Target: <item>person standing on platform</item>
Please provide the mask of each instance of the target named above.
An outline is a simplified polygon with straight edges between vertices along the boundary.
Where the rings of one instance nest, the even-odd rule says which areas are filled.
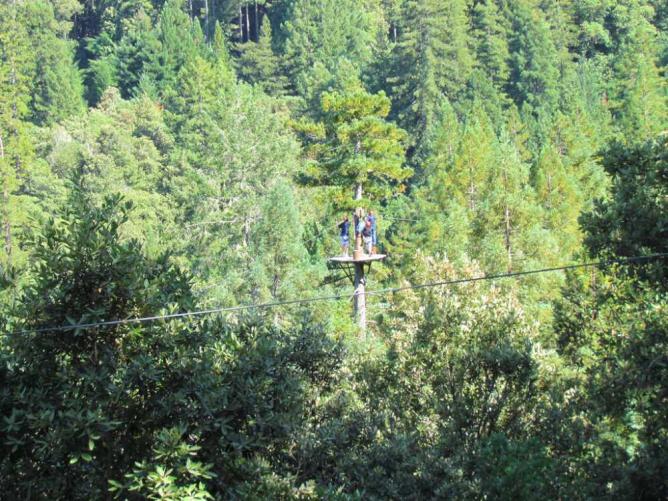
[[[367,219],[365,222],[361,233],[363,238],[364,248],[366,254],[370,255],[372,251],[372,239],[371,222]]]
[[[361,235],[365,226],[366,218],[356,216],[355,236],[357,237],[357,236]]]
[[[368,214],[367,219],[371,224],[372,251],[375,255],[377,244],[377,232],[376,217],[370,209]]]
[[[342,253],[343,256],[348,257],[349,243],[349,234],[350,222],[348,216],[345,216],[343,221],[337,226],[340,230],[340,241]]]

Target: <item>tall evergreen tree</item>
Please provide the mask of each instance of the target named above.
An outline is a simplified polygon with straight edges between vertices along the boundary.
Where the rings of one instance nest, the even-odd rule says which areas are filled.
[[[537,200],[543,209],[545,226],[559,241],[559,252],[566,260],[578,250],[581,239],[577,219],[583,206],[581,193],[575,176],[567,170],[557,149],[553,146],[546,146],[539,157],[534,170],[534,184]]]
[[[287,79],[283,73],[283,69],[280,58],[272,50],[272,32],[269,18],[265,18],[261,27],[258,42],[249,42],[237,45],[240,55],[236,62],[237,71],[241,79],[249,83],[258,85],[269,94],[275,96],[280,96],[285,93],[289,84]]]
[[[343,57],[350,62],[358,72],[371,62],[379,36],[379,31],[383,25],[380,16],[380,0],[325,0],[316,3],[309,0],[296,0],[292,4],[289,18],[282,27],[284,42],[284,55],[288,64],[291,78],[299,95],[312,99],[319,83],[332,79]],[[320,75],[316,72],[324,72],[327,76]]]
[[[35,60],[31,108],[32,119],[39,124],[51,124],[60,120],[83,112],[83,87],[80,73],[73,60],[73,43],[66,39],[69,23],[64,22],[58,23],[52,6],[48,1],[31,2],[26,14],[28,25],[30,30],[29,35]]]
[[[550,34],[550,30],[542,12],[532,6],[529,2],[522,0],[511,4],[511,10],[507,13],[511,16],[512,28],[512,35],[510,39],[511,60],[511,71],[508,92],[519,108],[525,112],[531,114],[551,113],[557,108],[559,96],[558,85],[559,79],[558,54]]]
[[[404,167],[404,151],[405,131],[385,119],[390,111],[390,101],[383,93],[369,94],[359,82],[353,82],[342,91],[325,92],[321,98],[323,121],[319,123],[303,122],[297,126],[301,132],[315,139],[310,145],[309,153],[315,162],[306,174],[310,182],[338,187],[343,200],[353,190],[354,198],[358,200],[365,196],[372,199],[381,199],[396,191],[401,190],[401,183],[411,174],[411,170]]]
[[[22,1],[0,4],[0,199],[2,203],[0,209],[0,224],[2,239],[0,251],[0,261],[5,265],[19,261],[18,257],[22,254],[16,238],[18,226],[27,225],[31,217],[38,217],[41,213],[40,204],[48,205],[50,199],[46,194],[55,185],[46,166],[35,158],[33,128],[28,120],[39,120],[31,108],[32,98],[40,87],[36,83],[37,59],[31,36],[32,23],[35,19],[33,9],[41,6]],[[49,107],[50,112],[57,114],[68,111]],[[52,87],[51,91],[56,91],[58,87]]]
[[[508,45],[509,28],[507,19],[502,14],[495,0],[485,0],[475,4],[472,13],[472,22],[476,46],[476,63],[481,66],[487,76],[494,84],[496,88],[503,89],[507,82],[510,71],[509,65],[510,53]]]
[[[116,66],[114,73],[117,79],[119,88],[123,97],[127,98],[136,94],[141,80],[146,79],[156,83],[163,77],[161,70],[161,60],[162,44],[158,34],[152,24],[150,13],[140,8],[132,17],[125,20],[123,37],[116,45],[114,53],[114,59]]]
[[[658,51],[656,30],[648,18],[651,12],[634,2],[629,2],[629,5],[622,4],[615,7],[613,14],[619,18],[617,22],[625,28],[620,35],[618,54],[615,63],[616,80],[618,84],[614,90],[614,107],[619,118],[620,128],[623,135],[638,140],[651,138],[668,125],[668,106],[666,81],[660,73],[657,64]]]
[[[428,145],[422,144],[438,121],[437,113],[444,96],[454,102],[463,90],[473,68],[469,25],[465,0],[442,2],[434,0],[410,0],[403,4],[399,39],[394,49],[394,58],[389,91],[393,99],[394,113],[401,125],[412,133],[417,150],[428,150]]]

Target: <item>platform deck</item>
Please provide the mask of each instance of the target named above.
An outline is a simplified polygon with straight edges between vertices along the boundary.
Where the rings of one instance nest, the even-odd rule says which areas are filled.
[[[329,258],[329,261],[332,262],[341,264],[356,263],[370,263],[376,261],[380,261],[388,257],[384,254],[374,254],[366,255],[368,254],[363,254],[360,259],[355,260],[352,256],[337,256]]]

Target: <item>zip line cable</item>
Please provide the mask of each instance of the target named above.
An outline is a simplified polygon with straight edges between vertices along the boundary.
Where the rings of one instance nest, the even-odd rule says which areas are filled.
[[[87,323],[15,331],[11,333],[17,335],[33,333],[54,332],[131,324],[139,324],[162,320],[169,320],[256,309],[268,309],[280,306],[346,299],[351,300],[355,294],[339,294],[333,295],[247,305],[243,305],[169,314]],[[629,265],[640,262],[654,260],[668,257],[668,252],[649,255],[569,265],[516,272],[500,273],[469,278],[458,279],[367,291],[364,295],[381,295],[406,291],[476,282],[480,281],[519,277],[529,275],[591,267],[596,267],[616,264],[623,265]]]
[[[482,281],[517,277],[536,274],[559,271],[564,271],[582,268],[603,266],[615,264],[624,265],[630,265],[642,261],[648,261],[668,257],[668,253],[661,253],[644,256],[640,256],[587,263],[581,263],[539,269],[479,276],[470,278],[436,282],[399,287],[382,289],[374,291],[364,292],[368,295],[379,295],[400,292],[408,290],[417,290],[426,288]]]

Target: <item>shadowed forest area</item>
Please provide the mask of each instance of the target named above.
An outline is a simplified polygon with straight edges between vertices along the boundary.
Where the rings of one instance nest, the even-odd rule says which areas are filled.
[[[668,4],[661,0],[0,0],[0,499],[128,499],[193,500],[216,499],[667,499],[668,483]],[[368,273],[365,332],[351,317],[352,284],[328,259],[342,254],[339,223],[359,206],[376,214],[377,251],[388,256]],[[603,264],[536,273],[522,273],[594,262]],[[513,277],[478,280],[503,273]]]

